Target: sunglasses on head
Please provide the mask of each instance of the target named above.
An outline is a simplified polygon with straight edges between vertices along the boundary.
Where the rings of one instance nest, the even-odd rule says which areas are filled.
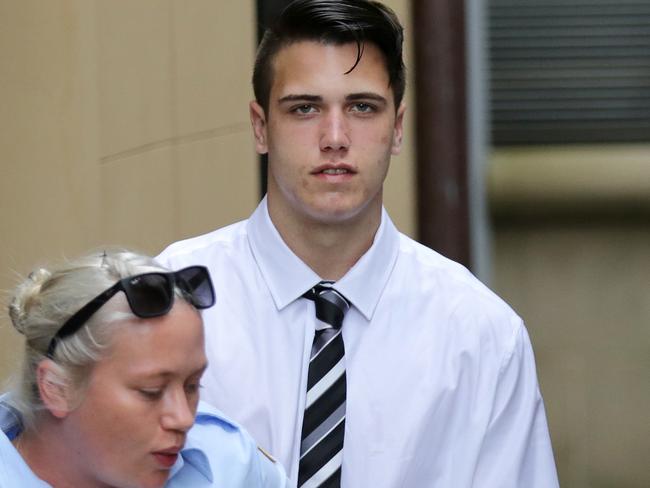
[[[215,295],[209,272],[205,266],[191,266],[175,272],[153,272],[140,274],[122,279],[90,301],[68,319],[50,341],[46,355],[51,359],[59,341],[77,332],[90,317],[119,291],[124,291],[133,314],[142,318],[150,318],[164,315],[170,311],[174,302],[174,287],[178,288],[186,300],[197,309],[206,309],[215,304]]]

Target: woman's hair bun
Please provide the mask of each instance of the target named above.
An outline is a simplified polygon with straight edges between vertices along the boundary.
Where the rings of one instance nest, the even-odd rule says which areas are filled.
[[[43,284],[51,277],[51,273],[42,267],[33,271],[24,282],[17,287],[14,295],[9,306],[9,314],[16,330],[22,334],[25,334],[25,320],[29,312],[32,305],[36,300],[41,291]]]

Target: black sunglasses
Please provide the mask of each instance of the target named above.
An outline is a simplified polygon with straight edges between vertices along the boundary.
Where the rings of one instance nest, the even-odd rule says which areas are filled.
[[[206,309],[215,304],[215,295],[208,269],[203,266],[191,266],[175,272],[153,272],[136,275],[122,279],[90,301],[68,319],[58,331],[49,343],[46,355],[51,359],[59,341],[77,332],[88,319],[111,298],[120,291],[125,292],[130,308],[134,315],[143,318],[150,318],[164,315],[170,311],[174,302],[174,287],[180,289],[187,301],[197,309]]]

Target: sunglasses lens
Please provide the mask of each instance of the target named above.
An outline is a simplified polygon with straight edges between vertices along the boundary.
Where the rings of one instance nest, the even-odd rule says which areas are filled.
[[[125,290],[132,310],[137,316],[144,317],[155,317],[167,313],[170,309],[173,302],[173,290],[171,281],[169,276],[161,273],[147,273],[130,278],[125,286]]]
[[[194,306],[198,309],[203,309],[208,308],[214,305],[215,299],[213,287],[207,268],[200,266],[192,266],[176,272],[176,283],[189,298]]]

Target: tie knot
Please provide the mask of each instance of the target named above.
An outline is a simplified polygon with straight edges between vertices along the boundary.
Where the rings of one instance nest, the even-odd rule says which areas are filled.
[[[317,318],[322,321],[337,329],[341,327],[345,313],[349,310],[350,305],[346,298],[336,290],[329,283],[321,282],[305,293],[303,297],[307,298],[315,302],[316,314]]]

